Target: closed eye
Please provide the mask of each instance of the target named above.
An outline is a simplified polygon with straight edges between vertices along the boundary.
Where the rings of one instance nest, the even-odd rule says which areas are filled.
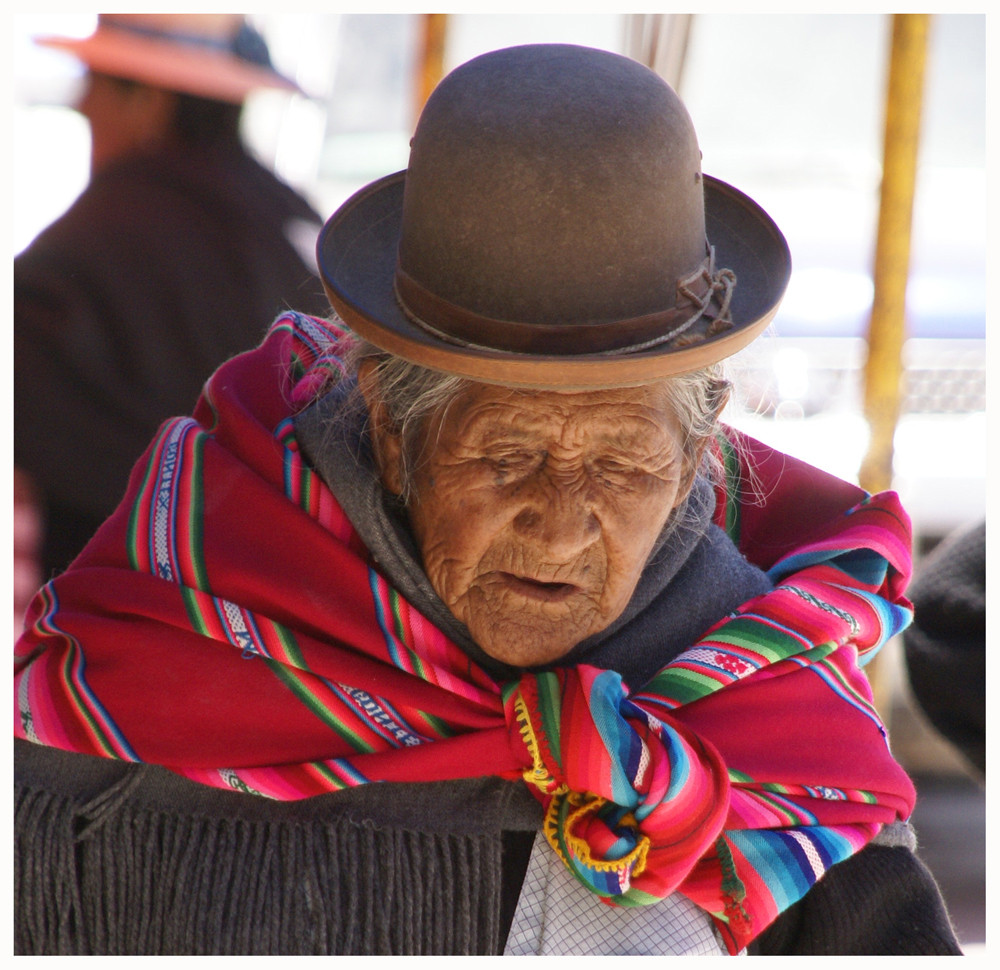
[[[524,451],[516,452],[494,453],[482,456],[482,460],[499,475],[506,475],[526,473],[545,461],[546,454]]]
[[[614,459],[601,459],[594,462],[592,466],[594,472],[600,475],[623,476],[628,476],[641,473],[643,470],[633,463]]]

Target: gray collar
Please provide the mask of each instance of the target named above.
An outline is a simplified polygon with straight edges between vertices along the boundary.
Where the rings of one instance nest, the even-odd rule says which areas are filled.
[[[489,657],[472,639],[466,627],[454,617],[434,591],[420,563],[420,556],[401,503],[383,488],[376,473],[362,410],[350,403],[355,382],[344,382],[295,417],[296,434],[304,454],[332,491],[381,572],[403,597],[498,680],[517,676],[518,671]],[[584,656],[591,658],[605,643],[639,616],[668,586],[709,532],[714,502],[712,487],[700,477],[685,504],[678,509],[658,544],[624,613],[610,627],[577,645],[563,661],[576,662]],[[689,630],[679,635],[689,638]]]

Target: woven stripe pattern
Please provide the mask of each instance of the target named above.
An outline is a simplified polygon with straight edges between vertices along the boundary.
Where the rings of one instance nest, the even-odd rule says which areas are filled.
[[[884,824],[909,817],[913,785],[893,758],[862,667],[908,621],[909,526],[894,494],[866,495],[732,433],[718,444],[733,474],[718,493],[716,517],[750,559],[770,571],[776,587],[721,621],[637,691],[613,671],[584,666],[526,674],[499,685],[403,599],[377,571],[337,501],[298,450],[292,418],[342,370],[340,359],[349,334],[337,323],[288,313],[276,321],[261,346],[228,362],[210,379],[192,417],[167,421],[133,472],[126,498],[70,569],[38,591],[15,653],[15,736],[62,749],[161,765],[201,783],[274,799],[297,799],[375,781],[428,781],[487,775],[524,780],[545,808],[544,836],[575,878],[609,905],[641,906],[680,891],[713,917],[730,951],[736,953],[835,864],[862,848]],[[750,466],[782,508],[806,483],[826,497],[811,503],[809,529],[745,500],[738,486]]]

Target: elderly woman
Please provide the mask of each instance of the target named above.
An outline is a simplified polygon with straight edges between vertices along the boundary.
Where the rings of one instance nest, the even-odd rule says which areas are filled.
[[[440,85],[420,117],[407,170],[366,187],[327,222],[318,253],[334,314],[327,322],[293,313],[278,320],[260,347],[223,365],[208,383],[193,417],[167,422],[135,469],[124,501],[69,570],[37,593],[16,657],[16,950],[37,953],[958,953],[934,880],[911,851],[912,784],[892,757],[860,665],[909,620],[907,520],[891,494],[869,496],[718,426],[728,388],[716,369],[772,319],[790,272],[785,241],[765,213],[737,190],[702,175],[694,130],[677,96],[652,72],[618,55],[557,44],[494,51],[459,68]]]

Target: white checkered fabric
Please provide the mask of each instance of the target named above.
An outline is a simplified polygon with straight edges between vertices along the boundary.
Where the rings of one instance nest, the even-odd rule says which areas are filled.
[[[539,833],[535,841],[505,950],[505,955],[724,955],[726,951],[708,915],[677,892],[658,904],[628,908],[612,907],[602,903],[574,877]]]

